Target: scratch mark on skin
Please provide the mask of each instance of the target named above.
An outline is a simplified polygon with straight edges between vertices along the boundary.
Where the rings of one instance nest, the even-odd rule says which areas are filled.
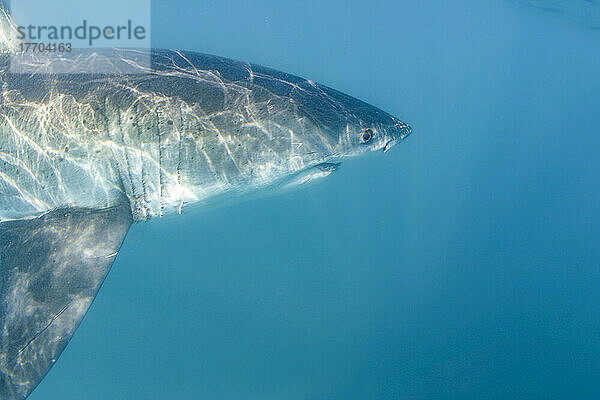
[[[55,315],[54,315],[46,326],[36,334],[35,334],[33,338],[28,341],[26,345],[21,348],[18,352],[15,357],[15,359],[20,356],[20,354],[24,351],[42,334],[52,325],[52,323],[72,304],[70,303],[66,305]]]
[[[198,70],[189,59],[184,56],[179,50],[177,50],[174,52],[180,56],[180,57],[186,61],[195,72],[196,76],[200,76],[200,72]]]

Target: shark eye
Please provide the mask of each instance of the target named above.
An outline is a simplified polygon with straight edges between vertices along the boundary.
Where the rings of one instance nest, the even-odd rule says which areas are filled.
[[[366,129],[363,134],[362,137],[363,142],[365,143],[369,141],[373,138],[373,131],[370,129]]]

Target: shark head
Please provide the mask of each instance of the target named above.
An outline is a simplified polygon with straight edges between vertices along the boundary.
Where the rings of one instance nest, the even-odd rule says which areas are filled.
[[[412,131],[408,124],[380,109],[339,91],[313,81],[265,67],[247,64],[248,78],[237,81],[246,83],[251,90],[247,108],[252,110],[253,123],[259,125],[264,133],[260,138],[266,151],[254,153],[254,163],[259,164],[264,163],[281,165],[284,173],[293,177],[300,171],[302,175],[325,177],[335,170],[344,159],[375,151],[387,152],[390,148],[407,137]]]
[[[152,74],[135,83],[135,96],[144,101],[148,99],[166,99],[176,107],[152,104],[147,108],[159,115],[158,126],[162,143],[169,143],[174,135],[173,143],[183,137],[185,152],[166,156],[169,147],[161,150],[165,158],[178,159],[177,185],[185,184],[185,191],[198,194],[196,198],[206,198],[224,191],[245,193],[249,190],[278,186],[283,182],[303,183],[332,174],[344,159],[375,151],[387,151],[410,134],[412,130],[406,123],[375,107],[339,91],[303,78],[262,66],[191,52],[158,52],[153,54],[154,68]],[[181,147],[176,146],[171,149],[179,153]],[[181,191],[172,198],[179,199]]]
[[[300,107],[300,112],[313,121],[317,130],[317,136],[326,137],[331,144],[332,154],[344,157],[360,155],[369,152],[381,150],[385,153],[394,145],[408,136],[412,130],[407,124],[376,107],[331,88],[311,82],[312,95],[306,98]]]

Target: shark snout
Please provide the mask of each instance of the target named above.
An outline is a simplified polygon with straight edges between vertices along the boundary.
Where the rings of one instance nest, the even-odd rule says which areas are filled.
[[[382,149],[384,153],[386,152],[398,142],[404,139],[410,135],[412,131],[411,127],[403,123],[396,125],[392,128],[391,138],[387,140]]]
[[[405,125],[399,129],[398,139],[401,140],[405,139],[408,136],[412,133],[412,129],[409,125]]]

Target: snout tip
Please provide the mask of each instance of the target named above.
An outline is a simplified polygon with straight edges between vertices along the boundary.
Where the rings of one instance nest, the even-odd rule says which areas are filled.
[[[404,123],[400,123],[395,126],[395,129],[392,134],[390,139],[385,143],[382,149],[384,153],[386,152],[397,143],[403,140],[407,137],[412,133],[412,128],[408,125]]]
[[[412,128],[408,125],[406,125],[400,129],[399,134],[399,139],[402,140],[409,136],[412,132]]]

